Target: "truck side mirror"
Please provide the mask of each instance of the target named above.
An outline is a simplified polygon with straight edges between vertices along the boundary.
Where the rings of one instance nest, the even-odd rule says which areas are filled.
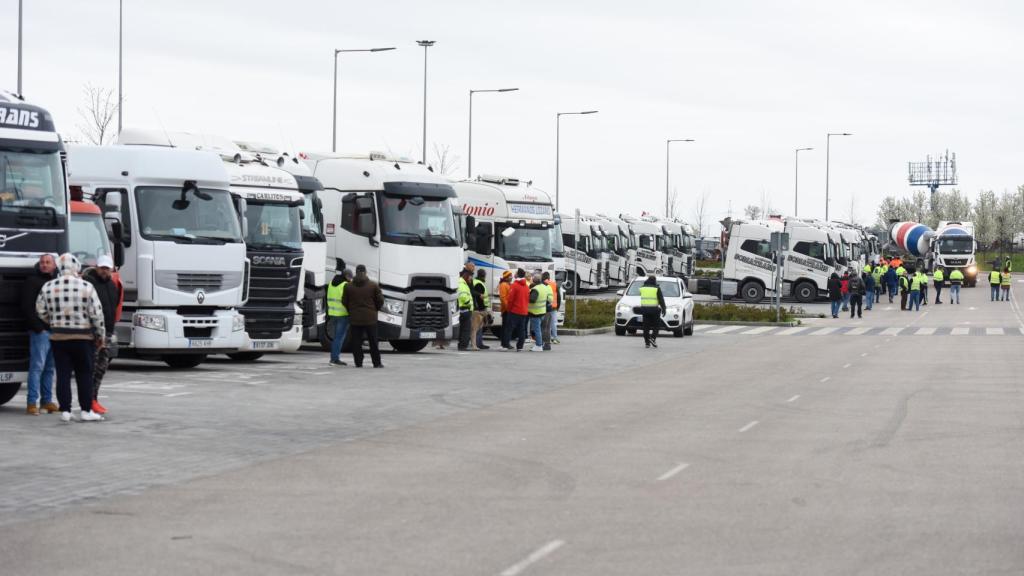
[[[482,222],[476,225],[475,252],[482,255],[488,255],[492,254],[491,242],[494,234],[493,223],[489,222]]]
[[[464,223],[464,250],[476,246],[476,220],[474,216],[466,216]]]
[[[120,242],[115,242],[113,245],[113,256],[114,264],[116,268],[120,268],[124,264],[125,256],[124,245]]]
[[[239,215],[241,230],[241,235],[243,239],[247,239],[248,235],[247,204],[247,199],[239,197],[237,200],[237,207]]]
[[[121,213],[123,198],[120,190],[108,190],[103,197],[103,203],[108,212],[116,212]]]

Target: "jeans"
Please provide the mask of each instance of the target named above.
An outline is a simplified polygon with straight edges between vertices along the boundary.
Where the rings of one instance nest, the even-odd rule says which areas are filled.
[[[530,334],[535,340],[535,345],[538,347],[543,347],[542,322],[544,315],[530,315],[529,318]]]
[[[1000,298],[1000,286],[997,284],[991,284],[991,301],[998,301]]]
[[[544,350],[551,350],[552,339],[551,337],[550,330],[551,314],[548,313],[541,317],[541,330]]]
[[[889,299],[889,303],[893,303],[895,297],[898,291],[896,284],[888,284],[887,294]]]
[[[51,349],[50,334],[47,330],[37,333],[29,331],[30,353],[28,379],[27,404],[35,406],[40,400],[40,391],[42,404],[52,403],[54,371],[54,357]]]
[[[558,336],[557,325],[558,311],[556,309],[549,312],[550,322],[550,328],[549,332],[551,340],[557,340]]]
[[[95,343],[91,340],[67,340],[51,342],[56,370],[58,403],[61,412],[70,412],[72,399],[71,384],[71,378],[73,372],[77,385],[78,400],[81,410],[87,412],[92,410],[93,394],[93,376],[95,348]]]
[[[1007,286],[1003,286],[1002,292],[1004,301],[1009,301],[1010,299],[1010,288]]]
[[[362,348],[363,338],[368,339],[371,359],[374,366],[381,366],[381,359],[379,350],[378,333],[378,325],[376,323],[369,325],[351,325],[351,343],[354,363],[356,367],[361,367],[364,359],[364,354]]]
[[[333,338],[331,345],[331,361],[340,361],[340,356],[343,345],[349,329],[349,316],[331,316],[334,325]]]
[[[950,292],[951,304],[955,303],[958,304],[960,303],[960,298],[959,300],[961,285],[957,284],[953,284],[950,288]]]
[[[936,296],[935,301],[936,304],[941,303],[941,299],[942,283],[936,281],[934,285],[935,289]]]
[[[508,337],[510,345],[513,338],[516,340],[516,349],[520,351],[523,347],[527,338],[527,316],[513,313],[508,313],[509,321]]]
[[[908,307],[908,310],[915,310],[919,311],[921,306],[922,294],[920,290],[915,290],[910,292],[910,299]]]
[[[509,348],[512,328],[511,323],[511,313],[507,312],[502,312],[501,315],[501,348]]]
[[[842,301],[840,300],[831,301],[831,308],[832,316],[837,317],[840,310],[840,305],[841,307]]]
[[[874,289],[866,289],[866,310],[872,310],[873,305],[876,301],[876,293]]]
[[[849,306],[850,299],[850,295],[851,294],[847,293],[842,295],[842,310],[844,311],[848,310]]]

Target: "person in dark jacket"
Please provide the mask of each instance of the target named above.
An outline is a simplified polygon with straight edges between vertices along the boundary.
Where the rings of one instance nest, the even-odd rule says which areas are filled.
[[[866,301],[865,309],[871,311],[876,300],[878,288],[875,281],[875,276],[872,272],[864,272],[861,277],[865,289]]]
[[[832,318],[838,318],[838,313],[843,300],[842,287],[842,283],[840,278],[837,273],[833,272],[830,277],[827,284],[831,306]]]
[[[884,275],[884,281],[886,285],[886,292],[890,304],[892,304],[897,293],[899,280],[896,269],[890,266]]]
[[[855,313],[858,318],[862,318],[863,299],[865,292],[865,287],[861,276],[855,273],[850,276],[848,283],[849,304],[850,312],[850,318],[854,318]]]
[[[354,280],[346,286],[342,300],[343,304],[349,313],[350,323],[350,339],[355,367],[362,367],[364,356],[362,349],[363,338],[368,339],[372,363],[375,368],[382,368],[379,347],[377,329],[377,312],[383,309],[384,303],[382,292],[377,284],[368,278],[365,266],[361,264],[356,267]]]
[[[113,341],[114,330],[116,325],[118,308],[122,300],[122,288],[114,279],[112,275],[114,264],[110,256],[103,255],[98,258],[96,267],[86,269],[82,275],[83,279],[93,285],[101,304],[104,318],[105,336],[104,334],[105,345],[96,349],[93,370],[93,411],[103,415],[108,411],[98,400],[98,391],[112,358],[112,352],[116,354],[116,348]]]
[[[666,311],[666,306],[662,292],[658,284],[656,276],[650,274],[640,289],[641,304],[639,308],[643,318],[643,335],[646,348],[657,348],[656,340],[660,329],[661,317]]]
[[[27,321],[30,345],[27,399],[27,415],[38,415],[40,411],[39,401],[42,401],[42,411],[49,413],[59,412],[59,407],[53,400],[54,359],[51,348],[49,327],[38,315],[36,309],[36,300],[44,284],[56,277],[56,263],[52,254],[42,254],[33,269],[33,273],[26,278],[21,297],[21,311]]]

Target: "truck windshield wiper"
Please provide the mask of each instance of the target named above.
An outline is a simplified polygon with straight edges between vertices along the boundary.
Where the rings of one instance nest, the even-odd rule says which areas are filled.
[[[280,244],[246,242],[247,248],[255,250],[280,251],[293,251],[295,248]]]
[[[414,232],[392,232],[387,234],[390,236],[406,237],[415,238],[419,240],[421,244],[425,245],[427,244],[425,238],[421,234]]]
[[[212,244],[214,243],[219,244],[225,244],[233,239],[226,238],[210,236],[200,235],[196,235],[195,238],[205,240]]]
[[[448,245],[453,246],[457,246],[457,240],[453,237],[449,235],[445,234],[439,235],[428,235],[429,238],[436,239],[444,241]]]

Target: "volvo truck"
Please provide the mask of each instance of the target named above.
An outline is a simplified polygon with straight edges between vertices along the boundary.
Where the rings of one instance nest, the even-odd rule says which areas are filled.
[[[349,269],[364,264],[370,278],[378,282],[384,296],[384,309],[378,312],[378,334],[399,352],[417,352],[435,338],[451,339],[455,336],[458,317],[456,290],[459,272],[464,263],[463,245],[459,241],[453,200],[456,195],[451,183],[426,166],[378,152],[366,154],[300,154],[323,186],[322,198],[327,242],[326,268],[330,276],[335,270],[337,260],[342,260]]]
[[[69,244],[69,195],[66,177],[64,146],[56,130],[52,116],[42,108],[25,102],[15,95],[0,91],[0,404],[6,403],[16,395],[28,372],[29,346],[27,321],[22,314],[20,304],[25,280],[43,253],[58,254],[67,252]]]
[[[626,214],[620,214],[619,218],[630,225],[636,238],[636,251],[634,265],[635,276],[662,275],[670,274],[667,268],[667,259],[663,251],[664,245],[664,232],[660,227],[649,221]]]

